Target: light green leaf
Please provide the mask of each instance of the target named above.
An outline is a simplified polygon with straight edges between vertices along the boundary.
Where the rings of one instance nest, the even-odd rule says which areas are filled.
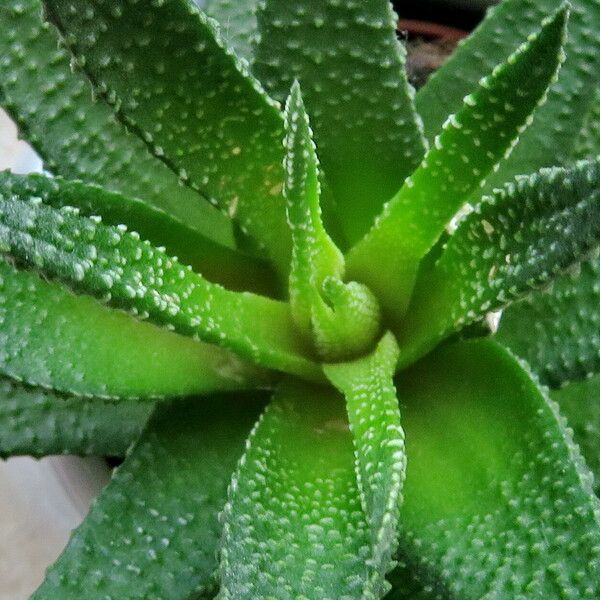
[[[329,379],[345,396],[349,423],[353,438],[357,479],[362,505],[371,535],[372,555],[368,562],[372,569],[370,585],[365,588],[376,598],[380,598],[386,587],[384,575],[391,567],[392,554],[398,546],[397,527],[402,497],[402,487],[405,476],[406,462],[403,431],[400,422],[400,413],[393,378],[398,356],[398,347],[393,336],[388,333],[383,337],[375,351],[370,355],[352,362],[327,365],[323,368]]]
[[[0,373],[34,385],[82,396],[120,399],[170,397],[261,386],[265,386],[268,380],[265,372],[241,360],[235,355],[220,348],[184,337],[138,320],[124,312],[108,308],[87,296],[78,296],[58,284],[47,281],[34,272],[18,270],[4,259],[0,259]]]
[[[340,2],[328,0],[305,0],[291,3],[274,0],[265,0],[257,13],[260,37],[255,53],[254,71],[274,97],[283,101],[295,78],[300,81],[315,133],[315,138],[326,177],[336,200],[337,214],[348,242],[355,243],[367,230],[382,207],[419,163],[425,150],[420,123],[413,107],[413,91],[407,83],[405,68],[405,50],[396,37],[396,17],[388,0],[371,0],[367,2]]]
[[[558,387],[569,381],[579,380],[600,371],[600,313],[599,306],[600,284],[600,262],[595,260],[581,265],[580,270],[557,279],[550,288],[534,292],[521,301],[510,306],[503,313],[496,337],[501,343],[509,348],[517,355],[525,359],[542,382],[553,387]]]
[[[576,141],[573,156],[577,159],[582,159],[600,156],[600,88],[598,88],[582,126]]]
[[[600,377],[596,375],[583,381],[572,383],[560,389],[551,392],[551,396],[560,406],[561,413],[566,417],[568,425],[572,428],[575,441],[579,446],[586,461],[594,475],[594,487],[597,495],[600,495]]]
[[[544,169],[532,176],[522,177],[483,200],[473,213],[466,217],[444,247],[434,267],[424,268],[417,283],[411,304],[398,339],[402,350],[400,362],[406,364],[435,346],[441,339],[466,326],[483,319],[488,312],[500,309],[560,275],[567,269],[586,259],[600,241],[600,161],[581,162],[572,169]]]
[[[366,593],[371,568],[365,563],[372,554],[370,535],[361,507],[354,468],[352,441],[342,399],[332,390],[289,382],[278,391],[250,436],[245,453],[232,480],[223,518],[224,534],[221,552],[221,600],[269,599],[344,600],[375,597]]]
[[[420,260],[430,251],[451,219],[493,168],[510,149],[529,121],[533,111],[543,99],[548,86],[555,76],[560,65],[568,11],[564,6],[551,19],[544,21],[542,28],[488,76],[482,79],[473,93],[464,99],[464,104],[456,114],[448,118],[422,163],[385,207],[372,229],[348,254],[348,275],[368,285],[396,320],[402,316],[409,302]]]
[[[112,480],[94,503],[87,518],[74,533],[64,553],[49,570],[45,581],[31,600],[105,600],[109,597],[131,600],[186,600],[214,587],[213,574],[217,566],[216,553],[220,529],[217,516],[225,501],[228,481],[243,448],[244,440],[258,412],[257,403],[249,398],[216,397],[178,402],[157,411],[143,435],[114,474]]]
[[[56,393],[37,387],[31,387],[7,378],[0,378],[0,456],[28,455],[37,457],[59,454],[114,456],[123,456],[128,448],[139,436],[154,407],[152,403],[127,400],[112,402],[97,398],[85,399]]]
[[[229,289],[240,290],[272,291],[274,287],[273,276],[266,265],[256,259],[215,243],[200,234],[183,221],[159,209],[152,207],[137,199],[128,197],[77,181],[69,181],[37,175],[21,176],[0,172],[0,186],[6,195],[38,197],[45,203],[57,208],[65,206],[75,207],[85,216],[100,216],[105,224],[117,226],[125,224],[155,245],[164,246],[168,253],[179,258],[182,263],[190,265],[196,271],[211,281],[222,284]]]
[[[99,184],[111,190],[142,199],[146,203],[185,221],[189,227],[210,239],[234,248],[233,232],[230,221],[194,191],[181,186],[176,175],[147,151],[146,145],[115,119],[112,110],[103,104],[94,102],[87,79],[81,72],[71,70],[69,53],[59,46],[59,38],[55,29],[42,20],[42,0],[3,0],[0,9],[0,104],[8,110],[18,124],[21,134],[32,144],[43,159],[45,168],[64,177]]]
[[[321,378],[320,368],[306,357],[293,325],[288,304],[248,293],[232,292],[209,282],[177,261],[124,227],[104,226],[98,218],[81,217],[70,207],[55,209],[44,204],[37,196],[19,198],[5,194],[0,188],[0,245],[9,255],[76,290],[94,296],[115,307],[121,308],[180,333],[232,350],[262,365],[308,377]]]
[[[237,56],[244,59],[250,64],[253,58],[253,44],[258,37],[257,28],[256,12],[258,0],[194,0],[200,9],[219,23],[221,36],[235,52]]]
[[[291,249],[281,189],[283,180],[281,141],[283,137],[283,124],[280,112],[236,57],[226,49],[214,22],[198,10],[192,0],[173,0],[133,3],[128,0],[113,0],[108,4],[90,0],[83,0],[75,4],[70,0],[44,0],[50,18],[64,35],[78,63],[83,67],[93,83],[95,91],[114,107],[120,119],[145,140],[152,152],[171,166],[186,183],[199,190],[238,220],[241,226],[261,245],[282,274],[287,276]]]
[[[486,193],[518,174],[531,173],[542,167],[568,164],[580,129],[600,83],[600,51],[596,34],[600,29],[600,6],[596,0],[571,0],[571,15],[568,38],[565,47],[566,61],[562,68],[557,82],[552,86],[545,104],[536,111],[534,122],[523,135],[511,156],[501,164],[498,172],[489,178]],[[418,93],[416,100],[418,110],[424,121],[427,138],[433,139],[448,114],[456,111],[477,80],[509,55],[523,38],[535,31],[543,18],[551,14],[561,5],[562,0],[503,0],[500,4],[489,11],[485,20],[453,54]]]
[[[321,220],[319,173],[319,166],[308,118],[303,103],[299,84],[295,81],[288,98],[285,112],[286,146],[284,195],[286,199],[288,220],[292,233],[292,260],[289,282],[289,291],[292,314],[296,323],[307,339],[313,341],[319,355],[329,360],[335,360],[359,353],[373,344],[380,327],[380,315],[378,302],[366,287],[354,282],[343,284],[344,261],[341,253],[327,233]]]
[[[592,490],[592,479],[553,401],[548,400],[512,355],[493,342],[484,340],[445,346],[401,376],[397,383],[407,444],[408,468],[401,514],[401,560],[411,568],[398,574],[407,585],[409,576],[415,577],[423,589],[413,599],[454,598],[466,600],[521,598],[528,600],[550,598],[592,599],[600,596],[600,505]],[[405,597],[399,593],[389,598]]]

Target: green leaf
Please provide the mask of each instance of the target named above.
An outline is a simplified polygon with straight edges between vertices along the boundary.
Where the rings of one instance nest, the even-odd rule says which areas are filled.
[[[600,504],[592,492],[592,479],[553,401],[547,399],[513,356],[492,341],[484,340],[445,346],[404,374],[396,381],[406,435],[408,468],[401,514],[401,561],[410,568],[399,574],[407,585],[411,576],[421,583],[422,591],[412,598],[459,598],[463,600],[518,598],[597,598],[600,594]],[[405,597],[399,593],[389,598]]]
[[[573,156],[577,159],[582,159],[600,156],[600,89],[597,89],[592,103],[576,141]]]
[[[561,413],[566,417],[568,425],[572,428],[575,441],[579,446],[586,461],[594,475],[594,485],[596,494],[600,496],[600,377],[596,375],[583,381],[572,383],[560,389],[551,392],[551,396],[560,406]]]
[[[392,555],[398,544],[397,528],[406,466],[404,435],[400,422],[400,414],[393,378],[398,356],[398,347],[393,336],[388,333],[383,337],[375,351],[370,355],[352,362],[324,366],[324,370],[331,382],[345,395],[350,429],[352,433],[356,460],[357,479],[362,505],[371,535],[372,555],[368,562],[372,568],[370,584],[367,589],[377,599],[385,590],[384,575],[391,567]]]
[[[556,280],[550,288],[534,292],[521,301],[510,306],[503,313],[496,336],[499,342],[511,349],[515,354],[525,359],[542,382],[553,387],[558,387],[569,381],[579,380],[600,371],[600,337],[599,333],[600,317],[599,303],[600,285],[600,261],[595,260],[581,265],[580,271],[565,275]]]
[[[166,254],[163,249],[154,247],[126,228],[103,225],[99,218],[83,217],[70,207],[55,209],[46,205],[36,196],[20,199],[4,193],[0,190],[0,247],[11,256],[74,289],[90,295],[180,333],[232,350],[262,365],[312,378],[322,378],[319,367],[304,356],[304,350],[294,328],[288,304],[248,293],[232,292],[209,282]]]
[[[253,44],[258,37],[257,28],[256,12],[258,0],[194,0],[200,9],[219,23],[221,36],[235,52],[237,56],[244,59],[250,64],[253,59]]]
[[[188,395],[267,385],[266,373],[239,359],[236,355],[211,345],[195,341],[138,320],[126,313],[105,307],[91,297],[75,295],[60,285],[45,280],[33,271],[19,271],[4,259],[0,259],[0,373],[31,384],[82,396],[117,399],[130,398],[151,398]]]
[[[319,354],[326,359],[333,360],[347,357],[362,351],[374,342],[380,327],[380,315],[377,301],[367,288],[357,283],[344,284],[341,279],[344,271],[344,262],[342,254],[327,233],[321,220],[319,173],[319,166],[308,118],[303,103],[299,85],[296,81],[293,85],[285,108],[286,146],[284,195],[286,199],[288,220],[292,233],[292,260],[289,282],[289,291],[292,314],[296,323],[307,339],[313,341]]]
[[[419,163],[425,150],[420,123],[413,107],[413,91],[407,83],[405,68],[405,50],[396,37],[396,17],[388,0],[372,0],[368,2],[341,2],[330,0],[306,0],[295,3],[267,0],[261,4],[257,15],[260,37],[256,48],[254,70],[269,92],[282,102],[295,78],[300,81],[315,133],[315,138],[325,174],[337,202],[337,214],[348,242],[354,243],[365,233],[382,207]]]
[[[223,517],[224,533],[221,555],[221,584],[220,599],[240,600],[261,598],[283,600],[301,599],[320,600],[329,599],[344,600],[375,597],[366,593],[371,569],[365,562],[371,555],[370,536],[360,503],[353,461],[352,441],[342,399],[333,390],[288,382],[279,390],[254,429],[232,481]]]
[[[225,501],[229,478],[243,449],[244,440],[257,414],[257,403],[248,398],[216,398],[178,402],[157,412],[141,438],[131,450],[122,466],[116,470],[111,481],[92,506],[89,515],[74,533],[64,553],[49,570],[45,581],[31,600],[66,600],[120,598],[130,600],[185,600],[215,586],[212,577],[217,564],[216,553],[220,529],[217,516]]]
[[[188,264],[209,280],[223,285],[229,289],[246,290],[272,291],[274,287],[273,276],[265,264],[253,258],[210,241],[188,225],[187,221],[183,221],[159,209],[152,207],[137,199],[128,197],[77,181],[69,181],[37,175],[20,176],[0,172],[0,187],[7,196],[14,195],[21,197],[40,197],[44,203],[57,208],[68,206],[75,207],[85,216],[100,216],[105,224],[117,226],[125,224],[155,245],[164,246],[167,252],[178,257],[184,264]]]
[[[209,239],[234,247],[234,239],[230,221],[195,192],[180,185],[177,175],[150,154],[142,141],[126,131],[124,126],[114,119],[112,109],[93,101],[87,78],[79,72],[72,70],[68,53],[60,47],[57,32],[42,19],[42,0],[4,0],[0,7],[0,104],[8,110],[18,124],[21,132],[43,158],[45,168],[67,178],[85,180],[142,200],[149,205],[159,208],[186,222],[188,226]]]
[[[59,394],[37,387],[31,387],[2,376],[0,380],[0,456],[28,455],[37,457],[56,454],[93,455],[106,456],[123,456],[128,448],[139,436],[154,407],[152,403],[127,400],[112,402],[98,398],[87,399]]]
[[[531,113],[542,101],[549,84],[555,77],[561,61],[568,10],[564,5],[551,19],[544,21],[542,28],[488,76],[482,79],[473,93],[465,98],[462,108],[447,120],[421,165],[408,179],[388,204],[369,233],[348,254],[348,275],[368,285],[380,299],[385,308],[398,320],[404,312],[409,302],[420,260],[430,251],[451,219],[493,168],[511,148],[531,118]]]
[[[600,81],[600,52],[596,35],[600,28],[600,6],[596,0],[571,0],[571,15],[568,38],[565,47],[566,61],[562,68],[557,82],[552,86],[545,104],[536,111],[534,122],[523,135],[510,157],[500,165],[498,172],[489,178],[486,193],[518,174],[531,173],[542,167],[568,164],[581,126],[592,103]],[[436,72],[416,96],[417,109],[423,118],[428,139],[433,139],[447,115],[459,109],[463,98],[478,80],[497,64],[505,60],[523,38],[535,31],[544,17],[548,16],[561,5],[562,0],[503,0],[500,4],[489,11],[485,20],[453,54],[443,67]]]
[[[95,91],[114,107],[120,119],[145,140],[152,152],[172,167],[187,184],[199,190],[238,220],[241,226],[262,245],[281,273],[287,276],[291,249],[281,190],[283,179],[281,141],[283,137],[283,124],[280,112],[236,57],[226,49],[214,22],[201,13],[191,0],[132,3],[127,0],[113,0],[108,4],[90,0],[82,0],[75,5],[71,0],[44,0],[50,18],[64,35],[78,63],[83,67],[93,83]]]
[[[403,365],[422,355],[451,333],[483,319],[488,312],[500,309],[560,275],[567,269],[584,260],[600,241],[600,161],[581,162],[572,169],[544,169],[532,176],[522,177],[488,197],[460,224],[443,249],[441,255],[433,267],[424,268],[417,283],[411,304],[398,339],[402,351],[400,361]],[[531,323],[527,329],[531,335]]]

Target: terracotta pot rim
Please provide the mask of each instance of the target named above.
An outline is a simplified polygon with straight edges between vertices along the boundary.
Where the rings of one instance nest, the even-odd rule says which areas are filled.
[[[468,36],[468,31],[457,28],[429,21],[412,19],[400,19],[396,28],[400,31],[404,31],[409,33],[437,39],[442,39],[454,41],[458,41]]]

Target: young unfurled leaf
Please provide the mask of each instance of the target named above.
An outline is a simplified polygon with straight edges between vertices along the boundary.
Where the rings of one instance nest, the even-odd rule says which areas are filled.
[[[98,219],[79,216],[72,208],[54,209],[41,202],[39,197],[16,198],[2,193],[0,197],[0,247],[20,262],[33,267],[79,291],[98,297],[104,301],[183,334],[230,349],[260,364],[311,378],[321,378],[320,368],[306,357],[301,342],[295,332],[288,305],[257,295],[229,291],[206,280],[146,241],[141,241],[135,232],[128,232],[125,227],[105,226]]]
[[[368,562],[372,568],[369,592],[377,599],[384,592],[384,575],[390,568],[391,560],[398,543],[397,528],[406,464],[403,432],[400,422],[400,414],[393,378],[398,357],[398,347],[392,335],[388,333],[383,337],[375,351],[370,355],[352,362],[326,365],[324,370],[329,379],[345,396],[350,429],[352,434],[356,460],[357,481],[363,508],[371,535],[372,555]]]
[[[458,598],[465,600],[488,598],[597,598],[600,594],[600,505],[592,490],[592,479],[554,403],[546,398],[512,355],[490,340],[445,345],[396,380],[406,438],[408,467],[400,521],[401,541],[400,561],[411,566],[401,574],[404,581],[411,575],[421,583],[422,591],[416,598]]]
[[[56,30],[42,20],[42,0],[4,0],[0,7],[0,104],[10,112],[24,135],[42,157],[46,169],[62,176],[98,184],[131,197],[136,197],[185,221],[188,226],[209,239],[233,247],[235,242],[230,221],[196,192],[180,185],[177,175],[149,153],[144,143],[117,121],[109,107],[93,101],[88,79],[81,72],[71,70],[69,53],[59,46],[59,38]]]
[[[237,56],[244,59],[251,65],[253,58],[253,44],[258,37],[256,14],[258,0],[194,0],[200,9],[219,23],[221,36],[235,52]]]
[[[379,309],[377,301],[365,287],[355,282],[346,284],[341,281],[344,269],[343,256],[327,233],[321,221],[319,173],[319,166],[308,118],[304,108],[299,85],[296,81],[286,104],[285,117],[286,134],[285,143],[286,149],[284,194],[286,198],[288,220],[292,233],[293,248],[289,282],[291,308],[295,322],[308,339],[313,341],[319,354],[329,360],[344,358],[362,351],[372,344],[379,330]]]
[[[517,355],[525,359],[542,382],[553,387],[558,387],[569,381],[581,379],[600,371],[600,261],[582,263],[579,273],[567,274],[555,281],[550,289],[537,291],[504,310],[497,334],[498,341],[509,348]]]
[[[315,138],[325,174],[336,201],[336,213],[348,242],[355,243],[367,230],[382,207],[419,163],[425,150],[420,123],[413,107],[413,92],[407,82],[405,71],[405,51],[395,35],[396,18],[388,0],[371,0],[367,2],[342,2],[306,0],[293,2],[267,0],[260,5],[258,20],[260,37],[255,54],[254,71],[274,97],[283,102],[294,79],[300,80],[315,132]]]
[[[531,114],[543,99],[548,86],[555,77],[560,64],[568,10],[563,6],[552,18],[544,22],[542,29],[489,75],[481,80],[477,89],[465,99],[462,108],[447,120],[419,168],[407,179],[399,191],[385,207],[383,212],[367,235],[348,254],[348,275],[367,284],[376,294],[389,313],[397,320],[407,307],[413,287],[419,262],[431,249],[450,220],[492,169],[511,148],[530,118]]]
[[[448,241],[435,265],[420,274],[410,307],[398,338],[402,350],[400,362],[405,364],[426,352],[451,333],[484,318],[486,313],[500,309],[560,275],[568,268],[586,259],[600,241],[600,161],[581,162],[572,169],[545,169],[534,175],[521,178],[499,190],[492,196],[484,198],[475,211],[465,218]]]
[[[596,375],[583,381],[571,383],[560,389],[551,391],[551,397],[559,404],[561,413],[566,417],[568,426],[572,428],[575,441],[580,448],[588,466],[594,474],[594,487],[597,495],[600,495],[600,376]]]
[[[64,35],[79,64],[85,69],[98,93],[113,105],[119,117],[145,140],[152,151],[174,169],[183,180],[206,195],[239,221],[242,227],[262,245],[281,273],[287,276],[291,249],[281,190],[283,178],[281,140],[283,136],[283,124],[280,112],[236,57],[226,50],[213,21],[200,12],[191,0],[167,0],[159,2],[130,2],[126,0],[113,0],[108,4],[87,0],[74,3],[70,0],[44,0],[50,18]]]
[[[372,598],[362,593],[368,589],[371,569],[364,563],[372,554],[371,540],[360,502],[354,466],[352,442],[342,398],[334,390],[287,382],[276,394],[250,436],[245,453],[232,480],[223,519],[224,533],[221,552],[221,589],[219,597],[223,600],[253,600],[259,598],[278,598],[276,600]]]
[[[140,439],[114,474],[112,480],[95,502],[83,523],[74,533],[64,553],[49,570],[44,582],[31,600],[104,600],[108,597],[132,600],[181,600],[195,597],[214,587],[213,575],[217,566],[216,553],[219,536],[218,514],[225,502],[229,478],[243,450],[244,440],[257,415],[260,404],[249,398],[215,397],[178,402],[157,411]]]
[[[154,407],[153,403],[131,400],[109,401],[98,398],[87,399],[60,394],[37,387],[32,387],[7,378],[0,378],[0,457],[20,455],[40,456],[62,454],[110,456],[123,456],[128,448],[139,436]]]
[[[40,197],[44,203],[57,208],[68,206],[78,208],[84,216],[99,216],[105,224],[117,226],[125,223],[143,238],[158,246],[164,246],[168,253],[179,258],[182,263],[192,266],[194,270],[213,282],[222,284],[229,289],[246,289],[270,292],[274,287],[268,267],[256,259],[215,243],[188,226],[187,221],[183,221],[159,209],[154,208],[137,199],[128,197],[77,181],[69,181],[37,175],[21,176],[0,172],[0,187],[7,196],[14,195],[21,197]]]
[[[567,164],[570,160],[577,136],[600,82],[600,51],[596,34],[600,29],[600,6],[596,0],[569,0],[572,8],[568,36],[565,46],[566,61],[561,69],[558,80],[551,88],[546,103],[536,111],[533,124],[521,136],[519,142],[509,158],[501,163],[498,172],[489,177],[485,193],[509,180],[515,175],[534,172],[540,168]],[[499,5],[490,9],[485,20],[460,46],[419,92],[416,99],[417,107],[423,118],[427,137],[432,140],[448,115],[458,110],[464,97],[479,79],[497,64],[505,60],[523,38],[535,31],[544,17],[548,16],[560,6],[562,0],[503,0]]]
[[[91,297],[75,295],[60,285],[42,279],[35,272],[19,270],[0,258],[0,373],[34,385],[82,396],[114,399],[172,397],[259,386],[268,383],[267,374],[228,351],[172,333],[119,311],[103,306]]]

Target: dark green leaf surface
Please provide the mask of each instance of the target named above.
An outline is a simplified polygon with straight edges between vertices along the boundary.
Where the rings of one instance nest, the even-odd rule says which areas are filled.
[[[371,0],[367,2],[340,2],[336,0],[305,0],[298,2],[265,0],[258,13],[260,39],[256,49],[254,70],[269,92],[283,102],[294,79],[299,79],[313,126],[319,154],[327,180],[333,190],[343,231],[349,242],[354,243],[365,233],[382,207],[419,163],[425,151],[420,125],[413,106],[413,92],[407,82],[405,71],[405,51],[395,36],[396,18],[388,0]]]
[[[0,259],[0,373],[28,383],[77,395],[116,399],[179,396],[266,385],[267,379],[265,372],[246,363],[233,354],[217,347],[187,338],[138,320],[124,312],[105,307],[89,296],[78,296],[58,284],[46,281],[33,271],[18,271],[4,259]]]
[[[580,448],[587,464],[594,474],[594,487],[597,495],[600,495],[600,376],[596,375],[583,381],[571,383],[559,390],[551,391],[551,397],[559,404],[561,413],[565,416],[568,424],[573,430],[574,439]]]
[[[597,246],[600,239],[600,161],[581,162],[572,169],[543,169],[537,174],[519,179],[485,198],[475,211],[465,218],[448,241],[435,265],[421,274],[399,340],[402,351],[401,362],[405,363],[421,355],[450,333],[483,318],[487,312],[499,309],[563,273],[566,269],[583,260]]]
[[[0,378],[0,456],[27,455],[38,457],[59,454],[114,456],[123,456],[128,448],[139,436],[154,407],[152,403],[127,400],[112,402],[97,398],[85,399],[78,397],[60,395],[41,388],[31,387],[7,378]]]
[[[88,73],[97,93],[113,105],[120,118],[143,138],[154,153],[176,170],[182,180],[205,194],[238,220],[242,227],[260,243],[282,273],[287,275],[291,248],[281,192],[283,182],[281,141],[283,137],[283,124],[280,112],[235,56],[227,52],[212,20],[199,11],[192,0],[166,0],[161,2],[114,0],[108,4],[90,0],[44,0],[50,18],[64,34],[77,60]]]
[[[46,205],[36,196],[21,199],[0,193],[0,247],[18,260],[31,266],[79,291],[95,296],[106,302],[183,334],[225,347],[266,366],[314,378],[320,376],[320,368],[303,356],[303,349],[294,329],[288,305],[254,294],[231,292],[206,280],[146,241],[141,241],[135,232],[128,232],[124,226],[105,226],[96,218],[79,216],[72,208],[55,209]]]
[[[548,289],[534,292],[521,301],[510,306],[503,312],[496,338],[519,356],[525,359],[544,384],[557,387],[569,381],[581,379],[600,371],[600,261],[594,260],[581,265],[580,271],[562,276]]]
[[[22,134],[35,148],[42,157],[46,169],[68,178],[85,180],[142,200],[153,206],[163,209],[186,222],[189,226],[208,238],[232,246],[234,241],[230,222],[194,191],[181,186],[176,175],[150,154],[142,141],[126,131],[124,126],[115,119],[111,109],[93,101],[88,81],[82,73],[71,70],[69,53],[59,47],[57,31],[42,20],[42,0],[3,0],[0,10],[0,104],[10,112],[17,122]]]
[[[592,479],[553,402],[547,399],[511,354],[489,340],[460,343],[442,348],[400,377],[397,383],[407,444],[408,467],[401,518],[401,559],[410,565],[413,577],[420,581],[423,589],[412,599],[524,599],[530,600],[598,598],[600,594],[600,505],[592,490]],[[406,586],[410,571],[398,574]],[[389,598],[405,598],[400,589]]]
[[[409,302],[420,260],[429,252],[450,220],[492,169],[510,149],[528,122],[533,111],[543,99],[548,86],[555,76],[560,65],[568,11],[563,7],[501,65],[497,66],[464,101],[463,105],[455,115],[449,117],[420,166],[405,182],[403,186],[387,205],[372,229],[348,254],[349,276],[365,283],[374,291],[389,312],[400,318]]]
[[[201,10],[218,22],[220,26],[220,32],[223,38],[239,57],[244,59],[250,64],[253,58],[253,44],[258,36],[257,29],[256,11],[258,0],[194,0]]]
[[[217,516],[225,501],[228,481],[243,450],[244,440],[258,413],[257,403],[251,398],[216,397],[178,402],[157,412],[143,435],[114,474],[112,480],[94,503],[85,521],[74,533],[64,553],[48,572],[45,582],[31,599],[38,600],[104,600],[111,598],[134,600],[188,600],[193,595],[214,585],[212,577],[217,566],[216,553],[220,529]]]
[[[266,265],[250,257],[210,241],[188,225],[187,221],[183,221],[161,210],[150,206],[137,199],[128,197],[77,181],[66,181],[59,178],[50,178],[38,175],[20,176],[0,172],[0,187],[6,195],[14,195],[20,197],[39,197],[45,203],[57,208],[69,206],[79,209],[84,216],[100,216],[105,224],[117,226],[124,224],[158,247],[163,245],[168,253],[179,258],[182,263],[192,266],[194,270],[213,282],[219,283],[230,289],[245,290],[272,290],[272,276]]]
[[[367,560],[371,569],[370,582],[364,591],[379,599],[387,587],[384,576],[391,567],[392,555],[398,546],[397,527],[402,497],[402,487],[405,476],[406,460],[403,431],[393,378],[398,357],[398,347],[393,336],[388,333],[383,337],[375,351],[370,355],[352,362],[327,365],[323,368],[329,379],[345,396],[347,412],[355,450],[357,479],[362,505],[371,536],[372,556]]]
[[[251,435],[244,455],[233,478],[223,518],[224,528],[221,567],[221,600],[254,600],[258,598],[285,600],[343,600],[376,598],[365,589],[371,569],[364,563],[371,555],[370,536],[361,507],[354,466],[352,442],[342,398],[331,389],[311,387],[290,382],[278,391]]]
[[[566,61],[561,70],[558,81],[552,86],[546,104],[536,111],[533,125],[524,133],[511,156],[500,165],[499,171],[488,180],[486,191],[509,180],[516,174],[531,173],[542,167],[566,164],[570,160],[577,137],[600,81],[600,48],[597,37],[600,29],[600,3],[596,0],[571,0],[571,13],[568,39],[565,47]],[[491,9],[483,23],[456,51],[419,92],[416,99],[417,107],[424,121],[427,138],[433,140],[447,116],[459,108],[465,95],[469,93],[479,79],[512,53],[522,39],[537,29],[543,18],[549,15],[561,5],[562,0],[503,0],[498,6]]]

